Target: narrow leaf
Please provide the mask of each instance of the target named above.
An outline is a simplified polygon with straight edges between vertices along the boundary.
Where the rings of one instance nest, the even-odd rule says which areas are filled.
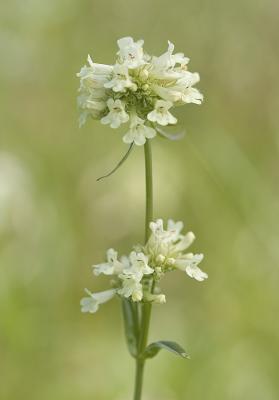
[[[137,311],[132,302],[127,299],[123,298],[122,301],[122,305],[124,321],[124,326],[127,344],[130,354],[134,357],[136,357],[138,353],[138,320]]]
[[[156,129],[160,136],[161,136],[168,139],[173,141],[177,141],[181,139],[185,136],[185,131],[178,132],[174,133],[171,133],[167,132],[158,126],[156,126]]]
[[[107,174],[98,178],[97,181],[99,181],[110,176],[117,171],[118,168],[125,162],[129,155],[133,147],[134,143],[131,143],[128,150],[125,154],[112,171],[111,171]]]
[[[185,351],[178,343],[170,341],[159,341],[157,342],[151,343],[145,350],[144,355],[143,353],[144,358],[151,358],[155,357],[158,353],[159,351],[163,349],[173,353],[184,358],[190,358]]]

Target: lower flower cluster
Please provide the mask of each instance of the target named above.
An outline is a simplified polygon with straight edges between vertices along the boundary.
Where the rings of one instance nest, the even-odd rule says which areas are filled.
[[[165,231],[162,218],[150,223],[151,234],[146,246],[136,245],[129,255],[118,257],[118,253],[112,248],[107,251],[107,262],[92,266],[94,275],[98,276],[102,274],[114,277],[111,282],[112,288],[102,292],[96,293],[92,293],[87,289],[84,291],[89,295],[81,299],[81,311],[86,312],[95,313],[98,309],[100,304],[107,302],[116,295],[130,299],[134,302],[152,302],[162,304],[166,302],[166,297],[161,291],[158,285],[162,277],[168,272],[176,270],[182,270],[189,276],[199,281],[206,280],[209,276],[198,267],[203,258],[203,254],[195,254],[185,252],[195,239],[194,233],[189,232],[184,235],[181,232],[183,228],[183,223],[169,220]]]

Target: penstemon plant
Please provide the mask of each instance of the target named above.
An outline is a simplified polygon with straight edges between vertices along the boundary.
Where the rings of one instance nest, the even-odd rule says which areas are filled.
[[[111,277],[111,288],[103,292],[93,293],[86,289],[87,296],[81,299],[81,312],[95,313],[100,305],[117,296],[122,303],[125,331],[129,351],[136,363],[134,400],[141,400],[144,367],[147,359],[154,357],[162,348],[184,358],[188,357],[184,349],[175,342],[164,340],[148,344],[148,335],[152,305],[166,303],[166,298],[159,286],[161,279],[169,272],[180,270],[198,281],[203,281],[209,276],[198,267],[203,258],[203,254],[195,254],[186,251],[195,239],[193,232],[182,233],[184,223],[168,220],[166,225],[162,219],[153,220],[153,193],[151,139],[157,135],[174,140],[180,138],[180,134],[173,135],[166,131],[165,127],[177,124],[177,119],[170,113],[169,109],[188,103],[202,104],[203,96],[194,86],[199,80],[199,74],[188,72],[187,65],[190,60],[181,53],[173,54],[174,45],[169,41],[167,52],[158,57],[150,56],[143,51],[143,39],[135,42],[130,36],[117,40],[119,49],[115,65],[96,64],[88,55],[88,65],[84,66],[77,75],[80,79],[78,102],[80,110],[80,126],[84,124],[89,116],[115,129],[129,122],[129,127],[122,140],[129,145],[129,149],[114,169],[102,178],[109,176],[127,159],[134,145],[144,146],[145,162],[146,197],[145,236],[144,243],[135,245],[128,255],[119,256],[116,250],[110,248],[106,253],[107,260],[100,264],[93,265],[93,272],[97,277],[101,274]]]

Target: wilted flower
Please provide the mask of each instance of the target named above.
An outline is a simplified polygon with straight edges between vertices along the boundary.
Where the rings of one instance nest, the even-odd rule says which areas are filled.
[[[170,113],[169,109],[188,103],[202,104],[203,96],[194,86],[199,80],[199,74],[188,72],[187,65],[190,60],[181,53],[174,54],[174,45],[168,41],[168,50],[159,57],[147,55],[143,49],[144,40],[140,40],[136,42],[130,37],[125,37],[117,41],[119,49],[114,65],[95,64],[88,55],[88,65],[83,67],[77,75],[80,79],[78,103],[81,112],[80,117],[80,125],[84,124],[89,115],[105,124],[109,124],[113,128],[118,128],[121,124],[126,123],[130,120],[130,126],[127,133],[122,137],[125,143],[134,143],[139,146],[144,144],[146,140],[155,137],[157,132],[161,133],[161,126],[175,125],[178,120]]]

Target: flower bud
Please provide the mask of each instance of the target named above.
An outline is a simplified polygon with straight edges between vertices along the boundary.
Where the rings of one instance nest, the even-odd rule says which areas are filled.
[[[146,80],[148,78],[149,74],[147,70],[145,69],[143,69],[141,70],[139,75],[142,80]]]
[[[156,262],[160,263],[160,264],[164,262],[165,260],[165,256],[161,254],[159,254],[156,258]]]
[[[167,262],[167,264],[172,266],[173,265],[175,264],[175,259],[173,258],[168,258],[166,262]]]
[[[137,290],[133,292],[132,296],[132,300],[135,302],[141,301],[143,296],[142,293],[142,291],[138,290],[137,292]]]

